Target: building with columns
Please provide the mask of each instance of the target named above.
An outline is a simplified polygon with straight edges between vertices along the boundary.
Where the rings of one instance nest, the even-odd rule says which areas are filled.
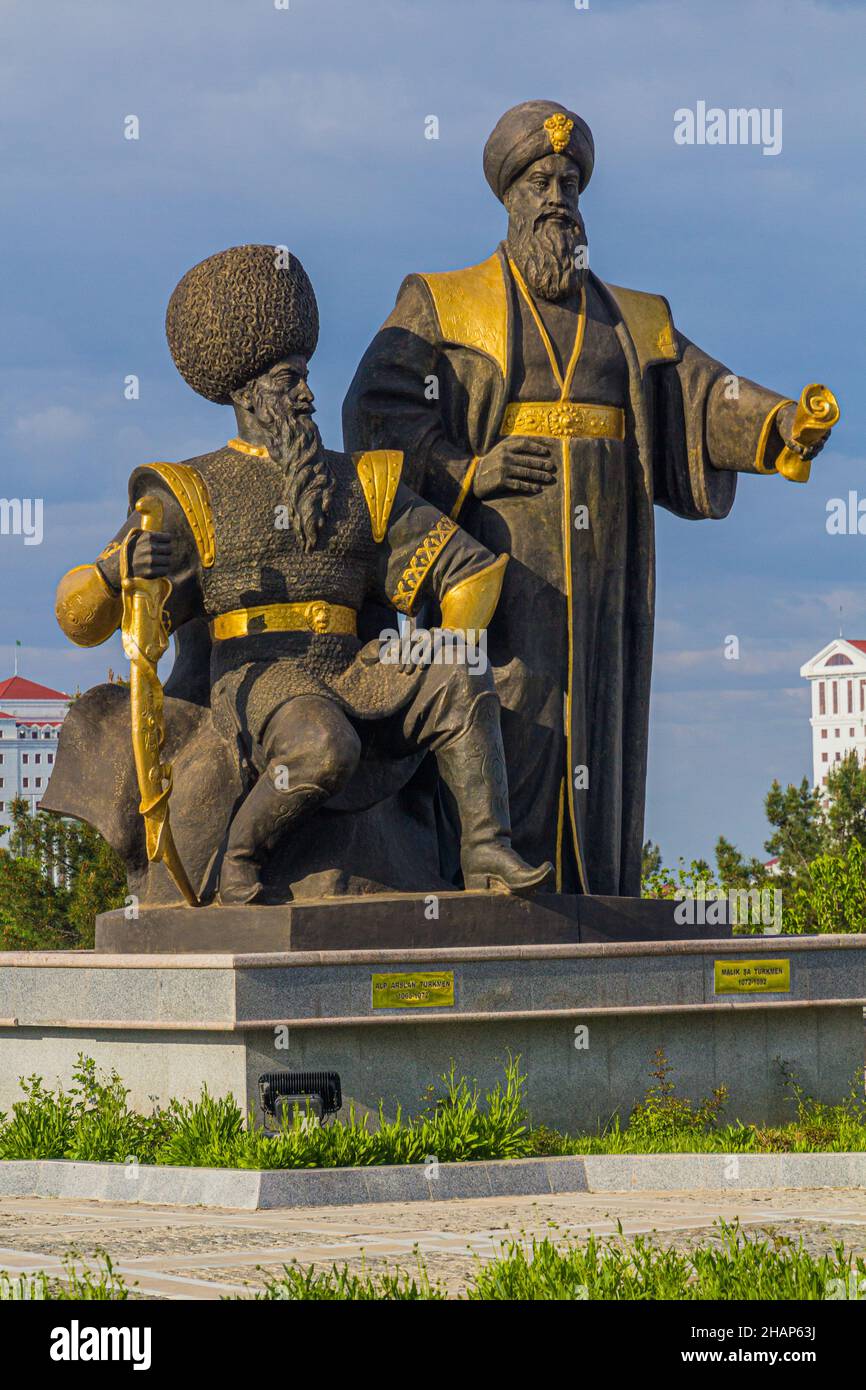
[[[28,801],[32,813],[37,810],[54,765],[60,729],[70,704],[70,696],[15,674],[0,682],[0,828],[11,826],[10,803],[18,796]],[[8,837],[2,835],[0,842],[1,847]]]
[[[811,722],[813,745],[813,785],[823,785],[832,766],[854,750],[861,762],[866,762],[866,640],[847,639],[839,636],[801,667],[800,675],[811,682]]]

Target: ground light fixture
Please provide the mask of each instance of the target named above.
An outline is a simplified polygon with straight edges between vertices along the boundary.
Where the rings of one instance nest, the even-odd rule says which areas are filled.
[[[266,1128],[280,1128],[284,1120],[290,1123],[296,1105],[304,1113],[321,1122],[338,1112],[342,1104],[341,1084],[338,1073],[331,1071],[275,1071],[261,1075],[258,1084]]]

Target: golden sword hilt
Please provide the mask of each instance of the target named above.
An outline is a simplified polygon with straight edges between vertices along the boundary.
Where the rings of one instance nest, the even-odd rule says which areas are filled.
[[[800,445],[809,446],[821,439],[840,419],[840,410],[834,395],[827,387],[814,382],[804,388],[797,409],[792,429],[792,438]],[[802,458],[794,449],[784,446],[776,461],[777,471],[791,481],[802,483],[808,482],[812,460]]]

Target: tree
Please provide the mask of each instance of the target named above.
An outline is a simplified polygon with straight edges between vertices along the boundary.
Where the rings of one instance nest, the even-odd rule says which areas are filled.
[[[715,847],[716,875],[719,883],[725,890],[755,887],[767,877],[763,864],[755,858],[745,859],[735,846],[720,835]]]
[[[662,854],[660,848],[649,838],[642,846],[641,878],[647,878],[658,873],[662,868]]]
[[[687,870],[682,862],[675,875],[658,863],[644,878],[643,891],[646,896],[670,896],[684,892],[700,895],[704,885],[725,890],[779,889],[782,893],[782,930],[786,933],[849,931],[866,931],[866,770],[854,751],[832,768],[822,788],[811,787],[807,779],[784,788],[774,780],[765,800],[766,815],[773,830],[764,847],[779,860],[772,874],[756,858],[746,859],[733,844],[720,835],[715,848],[716,879],[702,860],[695,860]]]
[[[12,825],[7,848],[0,848],[0,946],[4,949],[67,949],[93,946],[95,914],[123,905],[128,888],[122,863],[104,839],[89,826],[42,812],[31,815],[23,798],[11,802]]]
[[[826,786],[828,800],[824,818],[823,847],[826,853],[844,854],[854,842],[866,846],[866,767],[860,763],[856,752],[852,750],[845,758],[835,765],[828,775]]]
[[[797,878],[808,872],[808,866],[821,851],[823,847],[821,792],[804,778],[798,787],[790,784],[783,791],[779,782],[775,779],[765,799],[766,816],[774,831],[765,843],[765,849],[771,855],[778,858],[780,874]]]

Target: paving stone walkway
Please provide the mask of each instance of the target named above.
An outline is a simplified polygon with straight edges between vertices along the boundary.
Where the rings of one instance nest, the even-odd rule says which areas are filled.
[[[139,1296],[175,1299],[207,1299],[250,1294],[287,1262],[327,1269],[333,1263],[354,1268],[416,1268],[416,1250],[422,1255],[432,1279],[443,1280],[452,1296],[460,1295],[476,1260],[490,1258],[507,1238],[551,1234],[558,1238],[615,1235],[618,1218],[626,1235],[655,1232],[661,1242],[683,1248],[715,1238],[713,1223],[719,1218],[802,1240],[813,1254],[829,1252],[838,1241],[866,1256],[866,1193],[858,1189],[749,1191],[722,1197],[716,1192],[669,1193],[578,1194],[525,1198],[489,1198],[433,1204],[425,1202],[262,1212],[216,1211],[34,1198],[0,1199],[0,1269],[14,1276],[39,1271],[62,1273],[62,1258],[72,1246],[90,1261],[100,1246],[109,1253],[116,1269]]]

